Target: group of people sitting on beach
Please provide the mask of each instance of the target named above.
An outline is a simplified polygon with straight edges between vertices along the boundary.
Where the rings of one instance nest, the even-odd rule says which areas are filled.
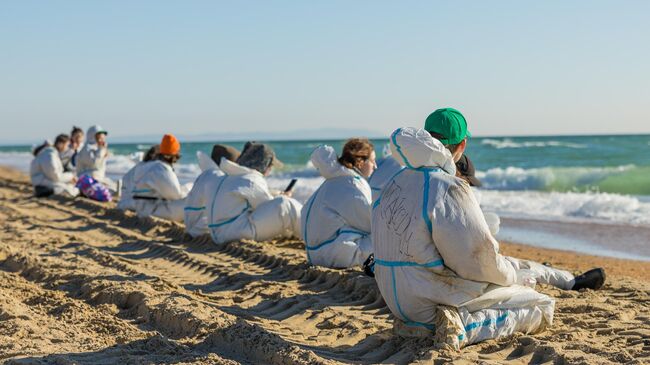
[[[53,143],[46,141],[32,150],[34,157],[30,166],[30,177],[35,189],[36,196],[43,197],[55,194],[65,194],[75,197],[81,192],[78,187],[88,180],[94,182],[99,186],[114,190],[116,189],[116,184],[106,176],[106,162],[109,155],[108,146],[106,139],[108,132],[99,125],[88,128],[86,143],[83,130],[77,127],[73,127],[71,134],[58,134]]]
[[[246,238],[261,241],[299,236],[304,242],[309,264],[338,269],[361,267],[367,275],[373,276],[386,303],[395,317],[396,327],[402,334],[434,334],[436,340],[456,348],[516,332],[535,333],[552,324],[555,303],[553,298],[535,291],[535,283],[548,284],[564,290],[599,289],[605,282],[604,269],[594,269],[576,277],[569,272],[538,263],[501,255],[495,236],[499,228],[498,215],[482,212],[471,186],[480,186],[472,162],[465,154],[469,134],[464,116],[454,108],[437,109],[427,117],[423,128],[398,128],[389,136],[390,152],[379,160],[369,139],[355,138],[347,140],[339,156],[332,146],[320,146],[313,151],[310,160],[325,180],[304,205],[292,198],[291,189],[273,192],[265,179],[280,162],[269,145],[248,141],[241,152],[228,145],[214,145],[210,155],[198,153],[201,173],[190,189],[181,185],[173,166],[180,159],[181,145],[173,135],[167,134],[121,180],[119,209],[136,211],[142,217],[154,216],[185,223],[186,230],[192,237],[210,235],[216,245]],[[105,175],[107,132],[96,125],[88,131],[89,144],[83,145],[83,132],[75,128],[71,136],[59,135],[52,146],[46,145],[37,148],[31,168],[32,181],[37,196],[65,193],[75,195],[75,178],[88,175],[111,190],[116,186]]]

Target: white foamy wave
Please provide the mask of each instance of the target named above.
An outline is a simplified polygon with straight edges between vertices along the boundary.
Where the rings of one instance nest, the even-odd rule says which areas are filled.
[[[140,161],[141,157],[135,154],[130,155],[110,155],[106,163],[106,170],[107,174],[112,175],[123,175],[127,172],[139,161]]]
[[[29,172],[29,168],[33,155],[27,152],[2,152],[0,155],[0,165],[7,166],[11,167],[24,172]]]
[[[477,171],[476,176],[482,181],[484,189],[509,190],[569,190],[575,187],[584,187],[597,182],[611,175],[619,174],[634,168],[634,164],[615,167],[604,167],[600,168],[594,167],[552,167],[525,169],[516,167],[499,168],[495,168],[484,171]]]
[[[324,179],[320,176],[313,176],[309,177],[298,177],[298,180],[293,190],[293,197],[304,204],[318,188],[323,183]],[[267,179],[269,187],[275,190],[284,190],[291,181],[292,177],[288,175],[278,176],[271,175]]]
[[[585,145],[567,142],[555,141],[554,140],[548,141],[530,141],[516,142],[511,139],[506,138],[502,140],[494,139],[484,139],[480,142],[485,145],[489,145],[493,147],[498,149],[511,148],[535,148],[554,147],[577,148],[584,148],[588,147]]]
[[[515,218],[531,218],[557,220],[562,221],[573,218],[581,220],[615,222],[650,226],[650,200],[631,196],[605,193],[541,192],[501,191],[477,190],[476,193],[480,200],[482,208],[486,211],[492,211],[503,216]]]

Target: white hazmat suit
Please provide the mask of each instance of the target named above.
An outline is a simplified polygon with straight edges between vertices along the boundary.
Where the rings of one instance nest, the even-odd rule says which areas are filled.
[[[208,216],[206,210],[206,206],[216,191],[221,181],[226,175],[210,157],[199,151],[197,156],[201,170],[203,171],[195,181],[194,184],[185,201],[184,214],[185,231],[193,237],[197,237],[210,232],[208,226]]]
[[[135,189],[135,183],[134,179],[136,174],[136,171],[142,168],[147,162],[139,161],[123,176],[121,180],[122,182],[120,190],[120,199],[117,205],[117,208],[123,210],[135,210],[135,201],[133,198],[133,192]]]
[[[263,175],[257,171],[237,164],[222,157],[220,168],[226,175],[219,180],[218,184],[211,192],[206,208],[208,216],[208,226],[213,241],[217,244],[222,244],[230,241],[242,239],[267,240],[278,237],[300,237],[300,213],[302,205],[294,199],[284,196],[274,198],[270,192],[266,181]]]
[[[71,172],[64,172],[63,166],[56,148],[50,146],[42,149],[31,162],[30,167],[30,177],[31,181],[34,186],[41,186],[53,189],[55,194],[59,194],[66,193],[73,197],[78,195],[79,191],[72,182],[75,175]]]
[[[438,339],[458,348],[468,344],[517,332],[533,333],[541,330],[552,323],[555,300],[523,285],[531,274],[538,282],[552,284],[568,290],[573,286],[573,276],[568,272],[552,269],[539,264],[502,256],[469,185],[461,179],[455,177],[455,167],[450,152],[439,142],[422,129],[400,128],[391,135],[391,148],[396,159],[406,167],[389,181],[378,200],[373,203],[372,230],[375,258],[375,276],[382,295],[392,312],[408,326],[421,327],[435,331]]]
[[[379,197],[386,184],[398,173],[404,168],[389,152],[383,159],[378,162],[377,168],[369,178],[368,180],[372,193],[372,201],[375,202]],[[500,226],[500,219],[497,214],[490,212],[484,212],[485,219],[488,224],[491,234],[495,235],[499,232]]]
[[[187,190],[180,186],[178,178],[171,165],[160,160],[146,162],[134,171],[133,180],[134,181],[132,194],[134,201],[134,206],[138,216],[145,217],[154,216],[170,220],[183,222],[183,209],[185,205],[185,198],[187,194]]]
[[[356,172],[338,163],[336,153],[331,146],[321,146],[312,152],[311,161],[326,180],[316,191],[305,204],[301,216],[302,237],[306,244],[307,257],[310,264],[334,268],[347,268],[362,265],[367,258],[372,252],[372,242],[370,236],[371,214],[371,191],[368,182]]]
[[[76,158],[76,168],[77,176],[80,177],[85,174],[89,175],[112,190],[116,191],[116,183],[107,177],[106,176],[106,163],[108,156],[108,148],[98,146],[96,139],[96,134],[105,130],[101,127],[96,125],[89,128],[87,132],[87,142],[78,154]]]

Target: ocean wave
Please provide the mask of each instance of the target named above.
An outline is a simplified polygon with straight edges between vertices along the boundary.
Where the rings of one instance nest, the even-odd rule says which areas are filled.
[[[644,195],[650,195],[650,167],[638,167],[634,165],[623,165],[614,167],[551,167],[524,169],[517,167],[493,168],[486,171],[477,171],[476,176],[482,181],[484,189],[499,190],[529,190],[552,191],[590,191]]]
[[[633,165],[614,167],[592,168],[589,167],[524,169],[513,167],[491,169],[477,172],[477,176],[483,181],[484,187],[476,191],[485,210],[489,210],[505,216],[560,220],[569,218],[650,225],[650,167],[640,167]],[[269,187],[282,191],[294,177],[299,179],[294,191],[294,197],[304,204],[324,180],[309,162],[300,166],[290,166],[295,171],[279,171],[268,177]],[[137,152],[129,155],[110,155],[107,164],[107,171],[110,177],[117,179],[127,172],[141,158]],[[2,152],[0,156],[0,165],[7,165],[28,172],[32,154],[24,152]],[[180,163],[174,167],[182,183],[192,182],[202,172],[196,163]]]
[[[491,146],[497,149],[514,148],[535,148],[554,147],[577,148],[586,148],[586,145],[574,143],[557,141],[552,140],[550,141],[530,141],[516,142],[511,139],[507,138],[502,140],[496,139],[483,139],[481,142],[482,144]]]
[[[650,225],[650,202],[633,196],[607,193],[544,192],[496,191],[483,190],[476,192],[480,199],[482,208],[487,211],[492,211],[503,216],[521,218],[534,218],[560,220],[571,218],[592,221],[612,222],[642,225]]]

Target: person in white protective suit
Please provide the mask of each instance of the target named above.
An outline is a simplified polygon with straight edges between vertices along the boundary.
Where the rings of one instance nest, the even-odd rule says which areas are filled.
[[[88,129],[87,134],[87,143],[76,156],[76,168],[77,176],[80,177],[86,174],[115,192],[117,188],[116,183],[106,176],[106,162],[109,155],[108,150],[108,145],[106,141],[107,131],[97,124]]]
[[[69,148],[65,151],[60,154],[60,157],[65,171],[67,172],[76,170],[76,159],[78,154],[84,146],[84,134],[83,130],[77,127],[73,127],[70,135]]]
[[[135,210],[139,216],[144,217],[154,216],[165,219],[182,222],[186,196],[188,191],[181,186],[177,176],[173,169],[173,165],[180,159],[180,152],[181,146],[178,140],[172,134],[166,134],[162,139],[157,159],[147,162],[140,168],[135,171],[133,176],[134,188],[132,192]]]
[[[273,166],[279,163],[272,149],[267,145],[248,141],[236,163],[222,158],[219,168],[227,175],[222,178],[214,189],[213,195],[206,205],[208,217],[208,226],[213,242],[220,244],[239,239],[252,239],[260,241],[284,237],[300,237],[300,213],[302,205],[294,199],[290,198],[290,193],[283,193],[276,198],[270,192],[264,176],[269,174]]]
[[[465,119],[453,108],[435,111],[427,121],[427,128],[437,124],[437,132],[447,137],[435,139],[424,129],[401,128],[392,133],[390,139],[392,153],[405,168],[389,181],[378,200],[373,203],[372,230],[375,257],[374,272],[381,293],[391,311],[407,328],[419,328],[434,331],[437,340],[457,348],[484,340],[511,334],[515,332],[535,333],[552,324],[555,300],[537,292],[531,286],[536,282],[553,285],[563,289],[598,288],[603,285],[605,278],[603,269],[595,269],[575,278],[568,272],[551,268],[537,263],[504,256],[499,253],[499,245],[492,235],[478,204],[467,182],[455,176],[455,160],[459,159],[466,146],[467,129]]]
[[[133,198],[133,191],[135,188],[135,183],[134,179],[137,170],[143,168],[147,162],[152,161],[157,158],[157,155],[159,151],[159,145],[151,146],[148,151],[142,155],[142,160],[138,162],[121,178],[120,195],[120,199],[117,205],[117,208],[123,210],[135,210],[135,201]]]
[[[197,237],[205,234],[209,234],[208,221],[208,215],[206,211],[206,206],[214,195],[216,189],[226,174],[219,168],[219,164],[222,158],[235,162],[240,155],[239,151],[232,147],[227,145],[215,144],[210,157],[200,151],[197,153],[200,169],[203,171],[195,181],[193,186],[185,201],[184,214],[184,220],[186,232],[193,237]]]
[[[348,268],[362,265],[372,252],[372,243],[370,235],[371,216],[371,190],[366,178],[372,174],[376,167],[374,146],[366,139],[355,138],[348,141],[343,148],[341,157],[337,157],[336,153],[331,146],[322,146],[313,151],[311,158],[312,163],[326,180],[307,201],[301,213],[302,237],[306,244],[307,259],[310,264],[334,268]]]
[[[76,178],[74,174],[70,172],[65,172],[59,155],[67,150],[69,139],[67,135],[61,134],[55,138],[54,146],[50,146],[47,142],[33,150],[34,157],[30,165],[30,176],[31,182],[34,187],[36,197],[42,197],[54,194],[66,194],[74,197],[78,195],[79,191],[75,186]]]

